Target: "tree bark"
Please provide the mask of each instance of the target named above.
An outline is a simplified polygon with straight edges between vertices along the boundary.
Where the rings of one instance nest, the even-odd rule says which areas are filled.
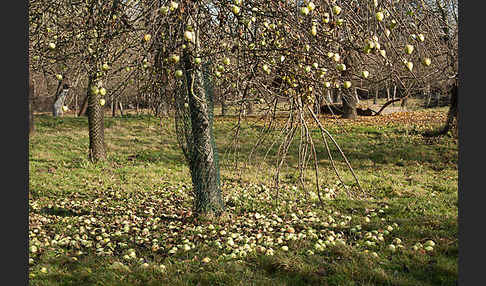
[[[342,98],[343,109],[343,113],[342,117],[348,119],[353,119],[357,118],[357,97],[355,93],[355,88],[351,89],[353,90],[347,89],[343,89]],[[351,80],[351,73],[348,71],[350,70],[346,70],[341,73],[343,77],[349,80]],[[349,57],[352,55],[348,54],[344,59],[344,63],[347,67],[351,66]]]
[[[356,111],[357,104],[356,97],[352,92],[346,91],[342,94],[343,109],[343,113],[342,117],[348,119],[353,119],[357,118],[357,109]]]
[[[226,108],[227,110],[226,102],[224,96],[221,95],[220,97],[221,111],[221,116],[225,116],[226,114]]]
[[[87,111],[88,104],[89,92],[89,85],[88,87],[88,94],[84,99],[82,103],[81,107],[78,114],[78,117],[83,115],[87,115],[86,111]]]
[[[52,107],[53,109],[53,116],[56,117],[61,116],[63,115],[63,111],[62,107],[64,106],[64,102],[67,96],[69,91],[69,87],[65,84],[60,92],[56,95],[55,100]]]
[[[102,161],[106,159],[106,154],[104,138],[104,112],[102,107],[99,102],[100,96],[95,94],[91,93],[91,86],[97,84],[92,76],[89,79],[87,99],[88,97],[88,104],[87,111],[88,115],[89,135],[89,159],[94,162]]]
[[[196,214],[220,215],[224,209],[224,205],[221,192],[219,168],[216,146],[214,141],[213,128],[213,96],[212,87],[207,78],[203,78],[203,72],[194,66],[191,57],[195,54],[199,44],[197,39],[195,45],[187,48],[183,51],[183,60],[185,75],[185,81],[190,115],[191,127],[191,135],[189,139],[186,135],[186,142],[189,152],[185,152],[186,158],[189,164],[193,186],[194,202],[194,210]]]
[[[33,107],[33,103],[35,95],[35,87],[34,82],[32,78],[30,78],[29,81],[29,135],[33,133],[35,131],[34,120]]]

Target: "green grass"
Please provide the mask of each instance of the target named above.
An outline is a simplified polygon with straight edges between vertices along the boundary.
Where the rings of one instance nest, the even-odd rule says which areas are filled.
[[[423,130],[436,127],[444,120],[447,109],[439,108],[356,120],[336,121],[326,116],[320,119],[333,135],[349,159],[365,192],[358,191],[353,178],[336,149],[331,150],[346,186],[339,183],[331,167],[319,132],[314,125],[311,131],[318,153],[320,186],[330,189],[323,205],[314,197],[306,197],[305,192],[315,191],[313,172],[311,168],[304,173],[305,191],[301,189],[297,164],[298,139],[293,143],[282,171],[278,202],[273,182],[274,168],[279,139],[278,129],[272,130],[261,147],[256,149],[251,160],[247,160],[254,143],[260,138],[263,122],[253,119],[243,124],[240,133],[240,142],[234,143],[231,135],[235,117],[217,118],[215,124],[216,141],[220,154],[221,173],[227,214],[217,221],[195,220],[191,215],[192,204],[189,172],[177,143],[173,121],[144,115],[121,118],[105,117],[105,136],[108,152],[108,161],[92,165],[87,159],[88,142],[87,119],[70,117],[56,118],[46,115],[35,116],[36,132],[30,137],[29,164],[30,183],[29,202],[29,245],[38,248],[30,251],[30,285],[455,285],[458,270],[457,179],[457,140],[450,136],[432,140],[420,136]],[[414,244],[432,240],[436,243],[433,251],[413,250]],[[345,245],[328,243],[321,251],[314,249],[320,239],[325,246],[329,237],[343,240]],[[398,237],[404,247],[392,252],[387,248]],[[369,247],[365,242],[378,234],[383,234],[383,241],[378,240]],[[273,249],[273,253],[254,251],[260,246]],[[136,251],[136,258],[123,257],[129,249]],[[237,247],[226,246],[232,233]],[[175,245],[179,248],[175,254],[168,253]],[[296,240],[288,238],[292,227]],[[192,249],[186,251],[181,249],[185,243]],[[387,234],[384,230],[390,225],[394,229]],[[201,262],[204,257],[212,259],[209,263]],[[288,251],[281,250],[281,244],[289,247]]]

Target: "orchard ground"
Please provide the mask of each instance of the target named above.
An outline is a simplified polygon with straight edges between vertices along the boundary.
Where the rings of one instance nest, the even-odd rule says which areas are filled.
[[[292,146],[281,174],[281,186],[278,199],[273,184],[274,169],[280,126],[268,133],[268,140],[248,157],[263,128],[263,122],[254,116],[242,125],[239,144],[233,141],[235,116],[215,117],[215,134],[220,156],[222,186],[227,212],[222,218],[212,221],[191,217],[191,185],[189,172],[177,143],[173,121],[144,115],[129,115],[122,118],[105,117],[105,136],[108,152],[108,161],[92,165],[87,159],[88,139],[87,118],[67,116],[58,119],[41,113],[35,116],[36,132],[30,137],[29,164],[29,276],[31,285],[455,285],[458,271],[458,140],[450,135],[434,139],[421,137],[421,131],[438,127],[445,122],[447,107],[403,112],[374,117],[361,117],[356,120],[337,120],[325,115],[321,120],[338,142],[353,166],[365,193],[358,190],[352,176],[336,149],[330,147],[338,169],[346,185],[340,184],[331,166],[317,128],[312,126],[320,169],[319,176],[323,201],[321,205],[315,191],[312,163],[304,175],[305,191],[301,188],[298,169],[298,138]]]

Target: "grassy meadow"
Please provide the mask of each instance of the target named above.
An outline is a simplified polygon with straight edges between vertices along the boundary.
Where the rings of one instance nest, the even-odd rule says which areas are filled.
[[[439,127],[445,120],[448,108],[435,108],[347,120],[338,120],[323,115],[320,120],[337,141],[349,160],[364,191],[358,190],[353,177],[335,147],[331,145],[331,152],[345,184],[340,183],[331,165],[318,128],[312,125],[310,131],[316,145],[319,168],[319,180],[323,205],[317,199],[312,162],[304,175],[305,190],[301,187],[298,168],[298,131],[280,175],[278,195],[274,185],[276,154],[281,138],[280,130],[283,119],[265,135],[266,140],[254,150],[253,145],[261,138],[264,122],[253,116],[241,125],[239,141],[234,140],[236,117],[215,117],[215,135],[220,159],[222,187],[226,206],[226,214],[217,220],[195,219],[191,212],[192,201],[190,175],[177,141],[173,120],[133,114],[123,117],[105,117],[105,140],[108,152],[108,161],[95,164],[89,162],[87,156],[89,140],[87,118],[67,115],[59,119],[41,113],[35,116],[35,131],[29,142],[29,275],[30,285],[455,285],[458,273],[458,141],[450,135],[439,138],[424,138],[421,134],[424,130]]]

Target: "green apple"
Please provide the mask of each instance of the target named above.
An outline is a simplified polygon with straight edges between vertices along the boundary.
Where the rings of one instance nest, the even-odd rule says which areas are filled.
[[[99,90],[97,86],[93,85],[92,85],[90,89],[91,93],[91,94],[96,95],[99,93]]]
[[[339,62],[340,60],[341,59],[339,54],[337,53],[336,52],[333,56],[333,59],[335,62]]]
[[[197,57],[194,59],[194,63],[196,64],[200,64],[201,62],[201,58]]]
[[[368,78],[369,76],[369,72],[366,70],[364,70],[361,72],[361,76],[364,78]]]
[[[334,56],[334,53],[332,52],[328,52],[327,54],[328,58],[330,58]]]
[[[310,11],[308,7],[303,7],[300,9],[300,13],[303,15],[308,15]]]
[[[56,77],[60,82],[63,78],[64,77],[60,74],[56,74]]]
[[[169,6],[171,11],[172,11],[178,8],[178,3],[174,1],[171,1]]]
[[[314,24],[311,28],[311,34],[314,36],[318,35],[317,34],[317,28]]]
[[[181,58],[177,55],[174,54],[170,56],[169,59],[172,63],[178,63],[180,59]]]
[[[346,65],[342,63],[340,63],[336,65],[337,70],[341,71],[341,72],[346,70]]]
[[[344,88],[349,89],[352,85],[351,81],[345,81],[343,84]]]
[[[412,71],[413,67],[413,62],[411,62],[407,61],[406,66],[409,71]]]
[[[384,17],[384,15],[382,11],[380,11],[375,14],[376,19],[380,22],[383,21]]]
[[[48,45],[48,47],[52,50],[56,48],[56,44],[52,42],[51,41]]]
[[[425,242],[424,245],[425,246],[429,246],[434,247],[435,246],[435,242],[431,240],[429,240]]]
[[[318,67],[318,63],[316,62],[315,61],[312,65],[313,68],[317,69]]]
[[[387,28],[386,27],[385,31],[384,31],[386,36],[389,37],[391,33],[391,31]]]
[[[184,37],[186,41],[192,42],[194,38],[193,36],[193,32],[189,31],[185,31],[184,33]]]
[[[323,22],[325,23],[329,23],[330,19],[330,17],[329,12],[328,14],[327,12],[323,14]]]
[[[311,66],[307,65],[306,65],[304,69],[306,73],[307,71],[307,73],[311,72]]]
[[[230,59],[227,57],[226,56],[223,60],[223,62],[225,65],[229,65],[230,63]]]
[[[334,6],[333,6],[332,10],[335,15],[339,15],[340,14],[342,10],[341,7],[340,7],[336,5]]]
[[[181,70],[176,70],[175,75],[175,76],[179,78],[183,76],[183,71]]]
[[[222,65],[218,65],[217,68],[217,69],[219,72],[223,72],[224,71],[224,67]]]
[[[240,8],[238,6],[234,5],[232,7],[232,12],[236,15],[238,15],[240,11]]]
[[[288,246],[285,245],[280,248],[284,251],[288,251],[289,250]]]
[[[161,14],[166,15],[168,14],[169,10],[170,9],[166,6],[164,6],[160,8],[160,10]]]
[[[102,106],[104,106],[106,102],[105,99],[104,100],[103,98],[99,100],[99,104]]]
[[[388,244],[388,249],[393,252],[397,251],[396,250],[396,249],[395,245],[391,244],[389,246]]]
[[[405,52],[408,54],[412,54],[412,53],[414,50],[414,46],[409,44],[408,43],[405,47]]]
[[[103,87],[99,89],[100,96],[101,95],[103,96],[106,95],[107,92],[105,88]]]
[[[222,72],[216,71],[215,70],[215,74],[217,77],[221,77],[222,74],[220,73]]]
[[[102,68],[105,72],[106,71],[109,69],[109,65],[107,63],[103,63]]]
[[[270,74],[270,67],[269,69],[268,65],[264,64],[262,67],[265,73]]]
[[[423,65],[428,66],[430,66],[431,62],[431,59],[427,57],[422,60]]]
[[[336,20],[336,25],[340,26],[344,23],[344,19],[339,18],[339,19]]]
[[[315,4],[313,2],[309,2],[307,6],[310,11],[313,11],[315,8]]]
[[[324,82],[324,87],[327,88],[329,88],[331,85],[331,83],[327,81]]]
[[[203,263],[208,263],[212,260],[208,257],[206,257],[201,260]]]

